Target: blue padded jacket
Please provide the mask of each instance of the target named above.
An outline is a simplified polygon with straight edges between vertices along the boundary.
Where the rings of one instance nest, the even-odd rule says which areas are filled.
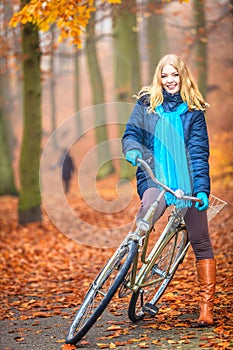
[[[208,196],[210,192],[209,163],[209,146],[208,135],[204,112],[200,110],[187,111],[181,116],[184,132],[184,136],[189,166],[192,176],[193,195],[195,195],[199,192],[205,192]],[[122,144],[124,155],[128,150],[137,149],[142,153],[144,161],[146,160],[156,175],[156,169],[154,169],[154,137],[156,124],[160,117],[157,113],[148,113],[149,101],[149,96],[143,96],[136,103],[129,119],[122,139]],[[140,167],[139,167],[136,174],[137,180],[137,187],[140,198],[148,187],[156,187],[155,183],[150,179],[148,174]],[[173,95],[163,90],[164,99],[163,104],[164,112],[170,112],[176,110],[179,105],[183,102],[179,92]]]

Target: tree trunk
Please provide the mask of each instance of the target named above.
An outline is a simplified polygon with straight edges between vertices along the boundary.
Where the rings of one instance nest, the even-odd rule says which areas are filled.
[[[86,53],[87,51],[87,58],[88,66],[93,94],[93,104],[96,105],[105,103],[104,94],[104,88],[100,69],[97,56],[95,41],[95,13],[93,13],[87,27],[88,35]],[[101,147],[97,147],[97,156],[98,168],[99,168],[97,176],[100,179],[114,172],[114,168],[112,162],[108,143],[103,143],[108,140],[108,138],[106,124],[107,126],[105,110],[103,107],[101,115],[96,109],[96,125],[95,129],[96,143],[97,145],[102,143]],[[106,159],[108,160],[106,163]]]
[[[17,190],[15,186],[14,179],[13,171],[11,161],[11,154],[9,145],[8,141],[6,124],[3,115],[1,107],[0,109],[0,195],[10,194],[11,195],[18,195]],[[0,82],[0,89],[1,87],[1,80]],[[1,73],[0,75],[0,81],[1,79]],[[2,96],[1,93],[0,91],[0,96]]]
[[[80,75],[80,51],[77,51],[75,55],[74,68],[75,72],[74,77],[74,100],[75,100],[74,104],[75,108],[75,112],[78,113],[80,110],[80,88],[81,90]],[[83,131],[83,127],[81,118],[79,114],[77,114],[77,120],[76,124],[77,130],[77,135],[80,137],[82,135]]]
[[[7,59],[5,55],[0,56],[0,102],[1,100],[0,109],[0,195],[10,194],[11,195],[17,195],[17,191],[14,180],[14,175],[12,166],[11,145],[11,139],[15,140],[14,137],[11,125],[9,121],[10,117],[11,106],[10,79],[10,74]],[[4,5],[3,12],[3,26],[0,31],[0,40],[2,44],[2,51],[4,48],[4,44],[7,45],[9,27],[4,26],[4,23],[8,23],[8,22],[12,15],[12,9],[9,3]],[[7,46],[5,48],[7,50]]]
[[[194,0],[194,15],[196,30],[196,38],[195,55],[196,59],[195,59],[197,70],[197,80],[199,88],[205,99],[207,93],[208,63],[207,41],[206,32],[206,26],[204,2],[200,0]]]
[[[119,5],[115,14],[115,21],[113,29],[114,35],[114,72],[115,88],[116,100],[119,102],[134,103],[133,96],[140,90],[141,86],[140,62],[138,48],[138,37],[136,29],[137,27],[136,13],[131,10],[136,8],[136,0],[132,0],[125,4]],[[123,159],[120,162],[120,179],[131,179],[135,176],[135,172],[131,165]],[[130,112],[130,108],[127,109],[127,105],[121,105],[120,103],[118,112],[120,116],[125,113],[125,122],[119,126],[119,136],[121,138],[125,129],[125,125],[129,117]]]
[[[39,182],[39,169],[40,157],[41,135],[41,91],[40,68],[40,58],[39,39],[38,32],[32,24],[26,24],[23,28],[23,36],[22,41],[24,58],[23,67],[24,78],[23,95],[24,118],[23,133],[23,137],[21,149],[20,166],[20,179],[21,185],[18,211],[19,217],[19,222],[22,224],[37,221],[41,221],[41,200]]]
[[[164,25],[163,5],[160,0],[153,1],[151,0],[148,3],[150,12],[150,16],[148,17],[147,26],[147,45],[148,49],[149,69],[149,84],[151,83],[154,75],[155,69],[161,57],[168,53],[168,48],[167,37]]]
[[[55,39],[55,25],[52,25],[50,31],[51,29],[51,70],[50,89],[50,96],[51,116],[51,133],[53,133],[53,139],[52,137],[53,142],[53,146],[56,151],[59,148],[57,140],[57,136],[55,131],[57,126],[56,119],[57,112],[56,109],[56,76],[54,58],[54,48],[53,50]]]

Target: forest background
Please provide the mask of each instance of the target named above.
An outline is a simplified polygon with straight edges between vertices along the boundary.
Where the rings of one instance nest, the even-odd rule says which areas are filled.
[[[150,84],[156,64],[165,53],[176,53],[186,61],[198,82],[200,89],[210,104],[206,117],[210,136],[212,193],[228,202],[228,206],[213,227],[214,244],[218,250],[222,240],[223,225],[220,220],[224,220],[229,235],[224,250],[227,261],[230,261],[232,246],[230,238],[232,231],[232,151],[233,145],[232,100],[232,4],[226,0],[203,1],[193,0],[187,2],[137,1],[123,1],[118,4],[96,1],[81,12],[82,26],[86,28],[85,32],[61,26],[59,30],[55,23],[50,26],[43,31],[36,27],[40,22],[28,23],[23,15],[16,17],[10,27],[9,22],[14,12],[19,10],[18,3],[4,0],[1,5],[1,42],[0,60],[1,69],[0,92],[0,205],[1,242],[4,299],[3,308],[5,317],[12,318],[12,304],[17,296],[19,303],[13,306],[18,308],[29,291],[22,287],[25,280],[30,281],[30,269],[36,264],[35,290],[43,283],[44,265],[37,266],[38,258],[44,259],[43,250],[48,251],[43,236],[49,232],[64,243],[59,231],[85,246],[83,258],[98,254],[91,247],[116,246],[122,234],[112,236],[111,228],[126,227],[133,218],[139,204],[135,191],[135,182],[132,180],[133,190],[123,186],[117,194],[119,180],[133,178],[134,171],[122,158],[119,141],[135,100],[133,96],[142,86]],[[64,148],[69,150],[75,163],[76,171],[68,194],[63,193],[60,169],[52,170],[50,166],[59,161]],[[59,270],[64,268],[63,252],[56,238],[52,239],[54,249],[58,243],[60,253]],[[82,247],[73,245],[70,254],[71,260],[76,258]],[[54,279],[58,271],[50,260],[47,267]],[[18,280],[11,282],[13,271],[19,271]],[[101,251],[100,263],[107,253]],[[96,6],[96,11],[91,11],[92,4]],[[94,178],[94,189],[89,183]],[[26,263],[28,274],[23,271]],[[96,235],[93,243],[93,231]],[[22,26],[16,25],[21,20]],[[104,234],[99,232],[104,227]],[[46,291],[50,290],[49,282]],[[123,199],[118,198],[119,192]]]
[[[231,91],[231,56],[232,42],[231,38],[230,5],[227,1],[206,2],[198,1],[187,2],[131,1],[111,5],[107,2],[90,2],[86,9],[81,6],[79,17],[73,16],[72,0],[67,8],[71,8],[71,12],[58,14],[63,5],[46,9],[37,4],[15,16],[11,22],[12,28],[7,24],[17,6],[7,2],[2,6],[2,27],[1,38],[2,42],[1,63],[1,181],[0,194],[19,194],[18,214],[20,223],[35,221],[41,221],[41,189],[39,185],[40,158],[47,141],[52,141],[54,147],[53,162],[57,162],[64,148],[71,151],[76,158],[80,152],[71,149],[74,144],[78,145],[88,128],[83,125],[85,119],[80,112],[91,106],[119,102],[131,104],[135,102],[134,96],[143,85],[150,85],[156,64],[164,54],[171,52],[181,55],[191,68],[202,92],[211,106],[207,113],[212,149],[211,173],[213,181],[221,179],[223,186],[231,186],[232,165],[230,156],[222,150],[230,149],[232,123],[230,115]],[[99,179],[117,170],[108,140],[112,137],[104,106],[100,117],[95,113],[95,123],[103,125],[94,126],[94,143],[100,145],[105,142],[106,147],[96,146],[96,154]],[[64,127],[58,132],[60,125],[77,112],[75,123],[72,127],[76,129],[76,136],[64,142],[64,133],[70,133]],[[127,122],[129,111],[119,111],[114,122],[119,124],[116,138],[120,138],[125,127],[120,124]],[[119,178],[133,178],[132,169],[122,160],[118,172]],[[20,43],[20,29],[19,22],[23,23],[22,42]],[[66,20],[68,15],[75,20]],[[227,79],[222,79],[223,70]],[[86,27],[85,34],[80,26]],[[91,145],[86,153],[95,146]],[[91,6],[96,5],[96,12]]]

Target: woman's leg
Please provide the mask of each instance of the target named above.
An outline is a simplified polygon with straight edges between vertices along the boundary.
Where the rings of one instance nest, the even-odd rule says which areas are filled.
[[[207,215],[207,211],[198,211],[194,205],[188,209],[184,218],[187,229],[189,235],[189,239],[195,254],[196,260],[213,259],[214,257],[213,251],[209,235]]]
[[[197,210],[193,205],[192,208],[188,209],[186,214],[184,218],[187,229],[189,236],[190,242],[194,251],[196,258],[196,262],[199,284],[200,282],[200,299],[199,303],[200,309],[200,315],[198,321],[198,325],[204,327],[213,324],[213,316],[214,298],[216,279],[216,261],[215,261],[212,247],[209,235],[208,226],[207,215],[206,211],[201,212]]]
[[[147,189],[144,193],[141,201],[141,205],[132,226],[131,231],[135,231],[136,227],[136,224],[137,220],[142,219],[145,215],[151,205],[157,198],[160,192],[159,188],[153,187],[152,187]],[[159,204],[158,209],[157,209],[153,218],[152,227],[156,222],[163,214],[166,208],[166,203],[164,198],[163,197],[161,201]]]

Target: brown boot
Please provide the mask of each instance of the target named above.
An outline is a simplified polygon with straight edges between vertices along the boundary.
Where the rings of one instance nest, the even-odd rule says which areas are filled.
[[[213,259],[207,259],[203,260],[197,260],[197,268],[198,278],[200,285],[200,300],[199,304],[200,308],[200,315],[198,321],[198,326],[206,327],[213,324],[213,318],[214,298],[216,279],[216,261]]]

